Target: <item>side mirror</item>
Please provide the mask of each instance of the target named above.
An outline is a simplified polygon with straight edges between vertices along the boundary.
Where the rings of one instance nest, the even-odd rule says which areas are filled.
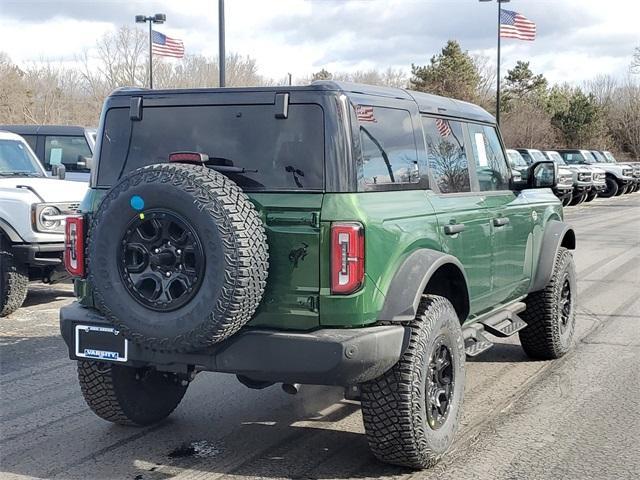
[[[91,169],[92,161],[92,157],[87,157],[80,155],[79,154],[78,159],[76,165],[78,169],[83,169],[87,168]]]
[[[52,176],[56,176],[59,179],[64,180],[66,176],[66,167],[62,164],[55,164],[51,166],[52,168]]]
[[[511,189],[517,191],[523,190],[529,188],[528,185],[527,176],[528,170],[522,171],[516,168],[511,168],[512,175],[511,176]]]
[[[529,188],[552,188],[556,186],[557,182],[557,165],[552,161],[540,161],[531,165],[528,170],[528,178]]]

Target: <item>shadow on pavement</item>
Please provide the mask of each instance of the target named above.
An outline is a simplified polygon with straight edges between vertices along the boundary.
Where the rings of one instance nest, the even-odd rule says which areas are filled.
[[[23,307],[32,307],[47,304],[53,302],[71,299],[75,297],[71,284],[60,283],[62,284],[55,284],[51,286],[43,284],[30,284],[26,300],[23,304]]]

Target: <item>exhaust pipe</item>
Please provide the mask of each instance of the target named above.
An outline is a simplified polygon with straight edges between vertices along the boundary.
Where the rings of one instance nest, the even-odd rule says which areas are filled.
[[[295,395],[299,392],[301,384],[295,383],[293,384],[283,383],[282,386],[283,391],[291,395]]]

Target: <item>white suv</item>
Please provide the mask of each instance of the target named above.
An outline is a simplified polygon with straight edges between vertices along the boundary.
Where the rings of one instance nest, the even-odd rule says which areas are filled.
[[[63,263],[65,217],[76,212],[87,190],[87,184],[48,177],[34,153],[22,137],[12,133],[0,131],[0,317],[8,315],[21,306],[26,296],[29,280],[41,280],[46,283],[54,283],[66,278]]]

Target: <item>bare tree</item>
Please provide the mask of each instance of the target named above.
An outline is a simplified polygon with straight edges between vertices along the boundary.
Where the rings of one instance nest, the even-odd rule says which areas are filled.
[[[612,107],[609,119],[609,124],[614,136],[617,140],[617,144],[630,153],[636,160],[640,160],[640,85],[629,77],[616,91],[616,102]]]
[[[513,108],[502,117],[501,125],[501,131],[506,144],[508,148],[547,148],[557,146],[556,135],[549,114],[541,107],[528,101],[518,101],[513,103]]]

